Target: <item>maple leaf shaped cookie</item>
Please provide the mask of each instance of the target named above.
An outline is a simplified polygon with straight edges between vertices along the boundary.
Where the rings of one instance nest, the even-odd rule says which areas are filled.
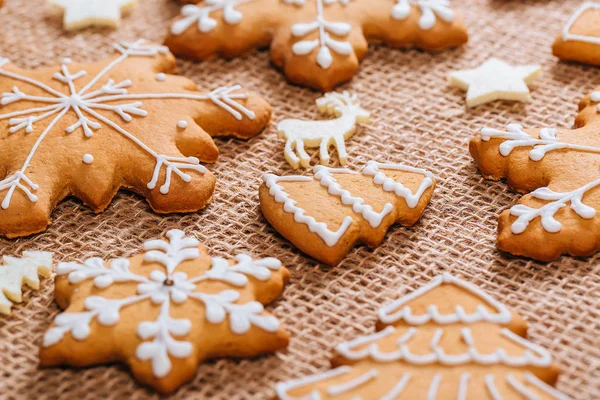
[[[387,400],[420,399],[454,400],[458,399],[523,400],[565,400],[569,398],[551,386],[557,381],[559,371],[548,351],[525,339],[527,324],[517,315],[477,287],[447,274],[435,278],[427,285],[379,310],[378,332],[338,345],[333,363],[335,369],[319,374],[279,384],[276,391],[280,400],[325,400],[378,399]]]
[[[46,277],[50,277],[52,270],[52,254],[47,252],[33,251],[25,251],[22,258],[3,256],[3,262],[0,266],[0,314],[10,315],[13,303],[18,303],[22,302],[22,288],[25,284],[32,289],[37,290],[40,286],[39,276]]]
[[[156,212],[194,212],[206,206],[214,193],[215,179],[199,162],[215,162],[219,153],[210,135],[249,138],[259,133],[270,121],[270,106],[256,95],[243,92],[238,86],[218,88],[208,93],[200,93],[193,82],[182,77],[164,74],[175,70],[175,60],[165,47],[139,41],[116,44],[116,56],[105,61],[91,64],[75,64],[66,58],[60,67],[26,72],[0,58],[0,213],[0,234],[9,237],[22,236],[43,231],[49,223],[49,216],[56,204],[69,195],[77,197],[96,212],[103,212],[121,186],[144,196]]]
[[[391,46],[400,48],[414,46],[430,50],[439,50],[464,44],[468,39],[466,30],[459,16],[451,9],[449,0],[320,0],[207,0],[196,5],[187,5],[182,8],[181,16],[174,21],[165,43],[175,54],[204,59],[219,55],[231,57],[246,53],[252,49],[271,45],[271,60],[284,70],[286,76],[291,82],[327,91],[352,78],[357,72],[360,60],[364,58],[368,49],[368,42],[383,42]]]
[[[382,242],[388,229],[396,222],[409,227],[419,220],[430,201],[435,185],[432,174],[424,170],[397,164],[384,164],[370,161],[360,173],[347,169],[338,169],[316,166],[314,177],[300,176],[279,176],[268,174],[263,177],[264,183],[259,190],[260,203],[263,214],[273,227],[303,252],[326,264],[333,265],[338,264],[352,248],[359,242],[375,248]]]
[[[163,393],[172,392],[195,375],[198,364],[207,359],[219,357],[250,357],[284,348],[289,342],[288,335],[275,318],[264,311],[263,304],[267,304],[278,298],[289,278],[289,272],[274,258],[256,260],[241,254],[233,261],[209,256],[196,239],[184,236],[183,231],[173,230],[167,234],[168,241],[154,240],[144,244],[145,253],[129,259],[116,259],[107,264],[97,258],[89,259],[82,264],[64,263],[57,265],[56,301],[66,311],[58,315],[44,337],[39,359],[43,366],[71,365],[79,367],[112,362],[127,363],[137,379]]]
[[[520,192],[532,192],[522,198],[519,204],[500,215],[498,246],[503,251],[544,261],[551,261],[564,254],[575,256],[588,256],[600,249],[600,172],[597,167],[600,160],[600,87],[579,103],[580,112],[575,121],[575,130],[547,128],[526,131],[520,124],[511,124],[504,130],[485,128],[470,142],[470,151],[483,176],[493,180],[506,179],[510,186]]]

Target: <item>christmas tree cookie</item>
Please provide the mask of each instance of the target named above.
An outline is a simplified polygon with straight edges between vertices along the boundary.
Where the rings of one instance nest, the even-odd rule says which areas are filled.
[[[565,400],[569,398],[552,387],[560,373],[546,350],[525,339],[526,325],[522,319],[482,290],[447,273],[434,279],[427,285],[379,310],[378,332],[338,345],[333,363],[335,369],[316,375],[278,384],[276,389],[279,400],[343,400],[366,399],[399,400],[437,399],[518,400]]]

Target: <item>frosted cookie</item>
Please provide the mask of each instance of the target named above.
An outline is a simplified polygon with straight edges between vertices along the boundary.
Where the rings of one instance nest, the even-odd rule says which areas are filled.
[[[22,258],[4,256],[0,265],[0,314],[10,315],[13,303],[20,303],[23,301],[22,294],[22,287],[25,285],[34,290],[38,290],[40,286],[40,277],[49,278],[52,272],[52,254],[47,252],[31,251],[25,251]]]
[[[393,47],[417,47],[429,50],[440,50],[461,45],[467,42],[468,36],[461,18],[451,9],[449,0],[385,0],[374,2],[370,0],[207,0],[196,5],[188,4],[182,8],[181,15],[173,22],[166,43],[175,54],[200,59],[208,59],[216,56],[235,57],[256,48],[270,46],[272,61],[282,69],[290,82],[309,86],[327,92],[336,86],[351,79],[358,71],[359,63],[366,55],[369,42],[383,42]]]
[[[274,228],[303,252],[325,264],[334,265],[339,263],[356,244],[363,243],[373,248],[380,245],[390,227],[396,223],[409,227],[419,220],[430,201],[435,185],[433,175],[428,171],[399,164],[384,164],[370,161],[361,172],[317,166],[313,177],[265,175],[259,193],[260,203],[263,214]]]
[[[328,93],[317,101],[318,110],[324,115],[332,115],[337,118],[323,121],[312,121],[293,119],[285,119],[276,126],[280,136],[286,139],[284,154],[287,161],[295,170],[299,167],[308,168],[310,164],[310,157],[304,148],[319,148],[320,164],[328,165],[330,159],[329,149],[332,145],[337,149],[340,165],[346,165],[348,155],[346,150],[345,141],[354,135],[358,123],[370,123],[370,114],[362,108],[357,96],[344,91],[344,93]]]
[[[567,396],[552,387],[558,378],[559,371],[547,350],[525,339],[527,326],[520,317],[480,289],[448,274],[443,274],[418,290],[384,307],[379,311],[378,332],[371,335],[363,336],[337,346],[332,370],[277,385],[276,392],[280,400],[326,400],[381,399],[385,400],[422,399],[453,400],[457,399],[500,400],[568,400]]]
[[[270,122],[271,107],[257,95],[245,92],[239,86],[221,87],[207,93],[199,92],[195,83],[185,78],[168,74],[175,71],[175,60],[166,47],[140,41],[115,44],[115,55],[107,60],[89,64],[79,64],[64,58],[59,66],[35,71],[24,71],[0,57],[0,234],[9,237],[23,236],[46,230],[53,207],[67,196],[76,196],[96,212],[104,211],[120,188],[127,188],[145,197],[157,213],[194,212],[205,207],[212,198],[216,178],[199,162],[215,162],[219,152],[210,136],[230,136],[248,138],[257,135]]]
[[[463,90],[467,91],[467,107],[473,107],[497,100],[503,100],[527,102],[530,98],[530,91],[528,86],[541,76],[542,73],[540,65],[520,66],[512,66],[505,62],[492,57],[475,69],[457,71],[453,72],[449,75],[449,84]]]
[[[138,0],[48,0],[48,4],[63,13],[63,27],[67,30],[75,30],[87,27],[93,26],[117,28],[120,23],[122,15],[131,11]]]
[[[518,124],[509,124],[506,129],[485,128],[470,141],[470,152],[484,177],[494,180],[506,179],[509,185],[517,191],[530,194],[524,196],[518,204],[500,215],[498,246],[503,251],[544,261],[551,261],[564,254],[576,256],[590,256],[600,249],[600,174],[596,166],[600,161],[600,133],[598,129],[600,96],[600,87],[590,95],[583,98],[579,106],[580,112],[575,121],[575,129],[558,129],[551,127],[527,130]]]
[[[195,376],[198,364],[208,359],[219,357],[252,357],[287,347],[289,336],[275,318],[265,311],[263,305],[271,302],[279,296],[289,279],[289,272],[274,257],[255,260],[246,255],[239,255],[233,260],[211,257],[196,239],[184,236],[183,231],[173,230],[167,234],[168,241],[155,240],[144,243],[144,253],[129,259],[116,259],[106,263],[96,257],[82,263],[62,263],[58,265],[56,283],[56,301],[65,312],[58,315],[44,336],[40,354],[41,366],[54,366],[65,365],[82,367],[113,362],[127,363],[136,379],[162,393],[170,393]]]
[[[598,27],[600,23],[600,3],[594,2],[586,2],[580,6],[568,21],[554,43],[553,48],[553,54],[561,59],[580,62],[600,66],[600,31]]]

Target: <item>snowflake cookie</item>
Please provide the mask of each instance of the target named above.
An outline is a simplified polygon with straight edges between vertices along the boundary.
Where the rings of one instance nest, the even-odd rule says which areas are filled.
[[[116,28],[120,25],[121,15],[131,11],[138,0],[47,0],[50,5],[64,13],[63,18],[63,27],[67,30],[75,30],[92,26],[109,27]]]
[[[600,120],[600,87],[580,102],[580,112],[575,121],[575,130],[547,127],[542,129],[526,130],[519,124],[509,124],[505,131],[486,127],[470,142],[470,151],[484,177],[494,180],[506,179],[509,185],[520,192],[530,192],[515,206],[500,215],[498,246],[503,251],[544,261],[551,261],[566,253],[575,256],[589,256],[600,249],[600,172],[597,167],[600,160],[600,132],[597,127]]]
[[[553,54],[561,59],[585,63],[600,66],[600,34],[597,27],[600,23],[600,2],[586,2],[580,6],[570,18],[557,38],[553,46]]]
[[[300,166],[306,168],[310,167],[310,158],[304,148],[319,148],[320,160],[321,164],[327,165],[330,159],[329,148],[334,145],[338,153],[340,164],[345,165],[347,161],[347,155],[345,141],[353,135],[356,129],[356,125],[360,123],[368,123],[371,115],[360,106],[357,96],[345,93],[328,93],[323,97],[317,100],[317,105],[321,113],[325,115],[336,115],[336,119],[321,121],[311,121],[292,119],[288,119],[279,123],[277,129],[280,136],[286,139],[284,155],[286,159],[295,170]]]
[[[64,263],[57,265],[56,302],[66,311],[56,317],[53,324],[44,336],[39,360],[43,366],[71,365],[79,367],[118,361],[128,364],[137,379],[163,393],[170,393],[194,377],[198,364],[207,359],[218,357],[250,357],[287,347],[289,336],[274,317],[265,312],[263,305],[273,301],[281,294],[290,274],[276,258],[254,260],[246,255],[239,255],[232,261],[210,256],[197,240],[186,236],[183,231],[173,230],[167,233],[168,241],[155,240],[144,243],[144,253],[129,259],[116,259],[106,263],[95,257],[82,263]]]
[[[96,212],[103,212],[121,186],[144,196],[156,212],[193,212],[204,208],[211,199],[216,179],[199,162],[215,162],[219,153],[210,135],[248,138],[260,133],[270,120],[270,106],[256,95],[242,91],[239,86],[221,87],[207,93],[197,92],[195,83],[182,77],[166,74],[175,70],[175,60],[165,47],[140,41],[115,44],[116,55],[106,61],[90,64],[77,64],[66,58],[59,67],[26,72],[0,58],[0,213],[0,235],[18,237],[43,231],[49,223],[49,216],[56,204],[69,195],[77,197]]]
[[[267,174],[263,177],[264,183],[259,190],[260,203],[263,214],[273,227],[302,251],[325,264],[337,265],[355,245],[360,242],[374,248],[381,244],[388,229],[396,222],[409,227],[419,220],[430,201],[435,185],[432,174],[427,171],[398,164],[386,164],[370,161],[361,172],[317,166],[313,177],[301,176],[279,176]]]
[[[286,76],[291,82],[308,86],[324,91],[330,91],[336,86],[351,79],[357,72],[358,68],[368,49],[368,42],[383,42],[391,46],[403,48],[413,46],[429,50],[439,50],[467,43],[468,37],[460,17],[451,9],[449,0],[336,0],[206,0],[195,5],[188,4],[182,8],[181,15],[173,23],[166,43],[175,54],[204,59],[219,55],[231,57],[243,54],[254,48],[270,45],[272,61],[284,70]]]
[[[277,385],[276,389],[279,400],[334,400],[379,399],[383,400],[424,399],[451,400],[464,399],[517,400],[568,400],[566,396],[552,386],[558,378],[559,370],[548,351],[525,339],[527,325],[520,317],[477,287],[445,273],[433,279],[429,284],[382,308],[378,314],[377,333],[357,338],[337,346],[332,370]]]
[[[40,286],[39,276],[46,277],[50,277],[52,270],[52,254],[47,252],[33,251],[25,251],[22,258],[3,256],[3,261],[0,265],[0,314],[10,315],[13,303],[22,303],[22,288],[25,284],[32,289],[38,290]]]

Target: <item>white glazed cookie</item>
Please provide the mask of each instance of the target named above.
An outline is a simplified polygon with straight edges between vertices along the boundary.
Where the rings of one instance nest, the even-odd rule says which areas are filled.
[[[22,296],[22,287],[25,285],[35,290],[39,289],[40,285],[39,277],[50,277],[52,270],[52,254],[47,252],[33,251],[25,251],[22,258],[4,256],[2,264],[0,264],[0,314],[9,315],[11,311],[13,303],[20,303],[23,301]]]
[[[82,263],[62,263],[57,266],[56,301],[65,311],[57,316],[44,337],[39,359],[43,366],[69,365],[78,367],[102,364],[108,361],[121,361],[128,364],[137,379],[163,393],[171,393],[195,375],[198,364],[207,359],[218,357],[250,357],[287,347],[289,336],[275,318],[265,311],[263,305],[277,299],[289,279],[289,273],[276,258],[254,260],[248,255],[239,255],[233,260],[211,257],[195,238],[187,237],[182,231],[172,230],[167,235],[168,241],[152,240],[144,244],[144,253],[129,259],[116,259],[106,263],[96,257]]]
[[[387,164],[370,161],[360,173],[349,169],[339,169],[317,166],[313,177],[301,176],[279,176],[268,174],[263,177],[264,184],[259,189],[260,204],[263,214],[273,227],[302,251],[321,262],[332,265],[338,264],[356,243],[364,243],[373,248],[381,244],[388,229],[396,223],[408,226],[415,224],[421,217],[431,198],[435,185],[432,174],[428,171],[399,164]]]
[[[291,82],[309,86],[325,92],[331,91],[334,87],[352,78],[358,71],[359,63],[366,55],[369,42],[384,42],[390,46],[404,48],[413,46],[436,51],[465,44],[468,39],[466,29],[459,15],[452,10],[449,0],[214,0],[204,0],[195,5],[189,4],[183,7],[180,16],[173,23],[165,43],[175,54],[204,59],[220,56],[232,57],[247,53],[251,49],[270,44],[273,63],[282,68]]]
[[[502,61],[495,58],[490,58],[477,68],[468,70],[455,71],[449,75],[449,82],[451,85],[461,89],[467,91],[467,106],[473,107],[493,101],[498,100],[520,101],[525,102],[530,99],[530,92],[528,85],[540,77],[542,72],[540,65],[522,66],[512,66]]]
[[[345,92],[343,93],[328,93],[317,101],[318,110],[324,115],[335,115],[335,119],[320,121],[311,121],[292,119],[284,120],[278,124],[277,129],[281,137],[286,139],[284,154],[289,164],[295,169],[301,166],[307,169],[310,165],[310,157],[304,148],[319,148],[320,163],[324,165],[328,164],[330,158],[328,149],[333,145],[337,150],[341,166],[346,164],[348,155],[346,150],[345,141],[354,135],[358,123],[370,123],[370,114],[361,107],[356,95]]]
[[[433,279],[429,284],[379,310],[378,332],[338,345],[333,363],[335,370],[278,384],[276,390],[279,400],[338,400],[371,399],[395,400],[414,399],[460,400],[465,399],[490,400],[565,400],[569,398],[551,386],[556,382],[559,371],[547,350],[525,339],[527,328],[523,320],[479,288],[448,274]]]
[[[63,18],[63,27],[67,30],[75,30],[92,26],[104,26],[114,28],[119,26],[121,19],[121,15],[130,11],[135,5],[138,0],[48,0],[48,3],[53,7],[60,10],[64,13]]]

